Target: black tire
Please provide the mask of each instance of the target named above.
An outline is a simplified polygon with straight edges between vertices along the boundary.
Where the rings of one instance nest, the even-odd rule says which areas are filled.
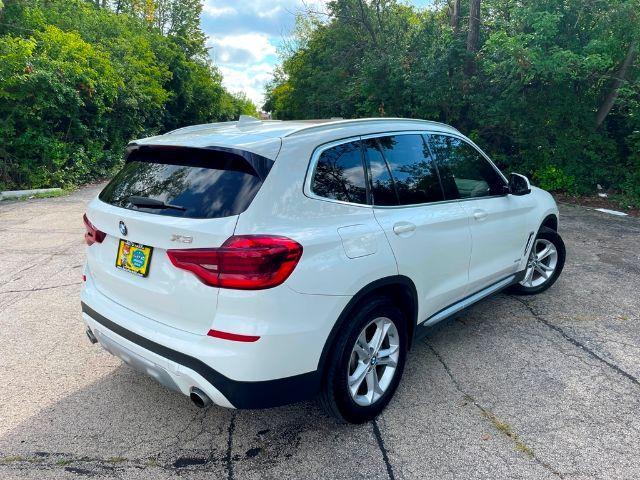
[[[543,226],[540,229],[534,241],[534,247],[535,245],[535,240],[541,239],[546,240],[552,243],[556,249],[558,256],[555,269],[550,277],[543,283],[541,285],[530,287],[525,286],[519,283],[514,285],[509,288],[510,293],[518,295],[532,295],[541,293],[551,287],[556,281],[560,275],[564,266],[566,255],[566,251],[564,243],[560,235],[554,230]]]
[[[342,422],[358,424],[373,420],[387,405],[393,396],[401,379],[405,364],[408,344],[407,324],[402,312],[387,298],[382,297],[363,302],[356,307],[353,318],[349,320],[336,340],[327,360],[324,372],[320,397],[320,403],[326,412]],[[379,399],[369,406],[362,406],[357,404],[350,395],[347,384],[349,363],[353,347],[361,331],[371,322],[378,317],[385,317],[391,320],[397,329],[399,338],[399,355],[395,373],[385,392]]]

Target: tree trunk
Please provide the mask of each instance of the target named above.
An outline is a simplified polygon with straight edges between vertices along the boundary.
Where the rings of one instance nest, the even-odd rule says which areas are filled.
[[[453,0],[453,4],[451,7],[451,16],[450,23],[453,30],[455,34],[459,33],[460,24],[460,20],[461,0]]]
[[[626,80],[626,76],[629,69],[632,65],[638,52],[638,41],[634,40],[629,47],[627,54],[611,86],[611,88],[605,99],[599,109],[596,115],[596,127],[600,127],[610,112],[619,94],[619,88],[623,85]]]
[[[470,0],[469,26],[468,30],[467,43],[467,51],[470,53],[476,53],[478,50],[479,33],[480,19],[480,8],[481,0]]]
[[[480,10],[481,0],[470,0],[470,8],[467,39],[467,60],[465,70],[466,75],[469,76],[473,75],[476,71],[475,57],[479,47]]]

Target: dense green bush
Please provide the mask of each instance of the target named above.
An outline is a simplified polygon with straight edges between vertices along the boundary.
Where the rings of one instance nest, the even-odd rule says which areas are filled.
[[[604,121],[598,124],[597,112],[610,92],[624,60],[640,37],[639,0],[619,0],[588,2],[581,0],[481,0],[480,38],[475,49],[468,46],[469,0],[463,0],[459,24],[454,23],[451,8],[456,0],[434,2],[433,8],[418,10],[392,0],[336,0],[329,3],[329,16],[307,17],[300,22],[296,38],[268,90],[266,106],[278,118],[314,117],[405,116],[436,120],[451,124],[470,136],[505,169],[530,175],[534,182],[551,190],[577,194],[594,193],[597,185],[621,191],[640,202],[640,84],[637,54],[631,61],[614,104]]]
[[[196,123],[236,118],[241,113],[255,114],[255,107],[244,97],[233,96],[222,87],[220,74],[208,63],[203,36],[184,28],[168,33],[132,13],[117,12],[83,0],[6,0],[0,14],[0,189],[60,186],[69,186],[107,175],[120,164],[124,147],[130,139]],[[196,14],[201,3],[195,2]]]

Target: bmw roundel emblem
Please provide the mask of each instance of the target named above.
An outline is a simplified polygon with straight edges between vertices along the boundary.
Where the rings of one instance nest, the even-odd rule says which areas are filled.
[[[128,232],[128,230],[124,222],[122,221],[119,222],[119,227],[120,233],[124,236],[126,236]]]

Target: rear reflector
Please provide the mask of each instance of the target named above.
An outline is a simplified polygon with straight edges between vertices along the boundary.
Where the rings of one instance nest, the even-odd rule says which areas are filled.
[[[167,255],[174,266],[192,272],[204,284],[221,288],[252,290],[271,288],[283,283],[294,270],[302,254],[302,246],[289,238],[278,236],[255,235],[231,236],[220,248],[167,250]]]
[[[259,340],[260,336],[243,335],[226,332],[211,329],[207,335],[212,337],[217,338],[233,341],[244,342],[254,342]]]
[[[97,229],[89,220],[85,212],[83,216],[83,220],[85,225],[86,231],[84,237],[86,244],[90,246],[95,243],[102,243],[107,234]]]

